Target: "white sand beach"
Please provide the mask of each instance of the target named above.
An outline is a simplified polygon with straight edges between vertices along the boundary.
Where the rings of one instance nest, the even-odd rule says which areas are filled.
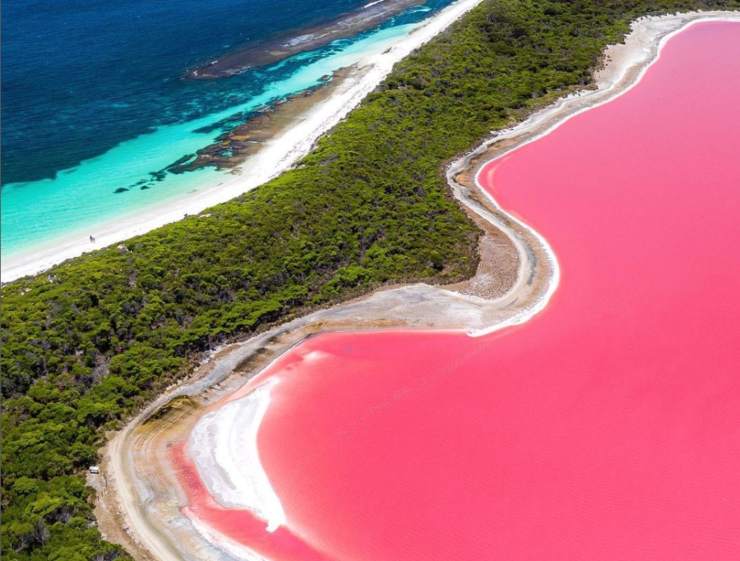
[[[318,138],[332,128],[365,98],[388,74],[397,62],[444,30],[458,18],[478,4],[481,0],[459,0],[423,22],[409,34],[400,38],[393,46],[380,53],[369,55],[359,61],[355,68],[329,96],[295,119],[295,123],[267,142],[262,149],[238,168],[232,176],[226,176],[215,185],[211,185],[167,203],[152,206],[134,216],[113,220],[94,231],[95,240],[92,244],[86,232],[63,236],[51,242],[3,259],[1,276],[2,282],[9,282],[24,276],[35,274],[73,257],[114,244],[190,215],[197,214],[210,207],[229,200],[251,190],[277,176],[294,165],[309,152]]]

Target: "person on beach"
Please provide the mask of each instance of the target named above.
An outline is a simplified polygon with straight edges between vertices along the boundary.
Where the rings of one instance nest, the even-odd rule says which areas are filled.
[[[95,243],[95,238],[91,233],[89,236],[89,239],[91,243]]]

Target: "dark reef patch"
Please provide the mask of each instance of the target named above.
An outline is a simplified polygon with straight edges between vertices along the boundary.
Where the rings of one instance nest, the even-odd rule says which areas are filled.
[[[276,38],[233,51],[187,71],[184,77],[197,80],[222,78],[237,75],[249,69],[277,62],[295,54],[316,49],[339,39],[347,38],[372,28],[416,5],[424,4],[419,0],[386,0],[375,4],[361,7],[325,24],[297,29],[289,34],[281,34]]]

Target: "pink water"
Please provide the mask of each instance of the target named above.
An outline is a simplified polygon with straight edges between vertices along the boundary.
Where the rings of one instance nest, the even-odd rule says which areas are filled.
[[[673,38],[639,85],[612,102],[575,117],[550,134],[485,167],[480,180],[505,208],[522,217],[550,241],[563,269],[560,287],[546,310],[525,325],[476,340],[459,333],[394,332],[323,335],[309,340],[274,365],[265,375],[280,377],[258,438],[262,462],[286,512],[289,526],[269,535],[247,513],[220,508],[209,499],[187,458],[179,455],[192,514],[273,559],[297,561],[322,558],[345,561],[499,560],[504,561],[737,561],[740,557],[740,53],[740,23],[701,23]]]

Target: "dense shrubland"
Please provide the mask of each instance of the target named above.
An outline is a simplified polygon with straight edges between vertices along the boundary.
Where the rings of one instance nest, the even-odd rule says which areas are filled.
[[[80,473],[94,461],[105,431],[118,427],[124,418],[166,384],[183,376],[202,352],[231,337],[247,334],[305,308],[337,301],[383,283],[415,280],[452,281],[474,272],[477,231],[449,196],[441,171],[443,163],[468,148],[492,129],[507,125],[564,92],[587,85],[604,45],[619,40],[633,17],[692,8],[740,7],[740,3],[661,0],[578,1],[530,0],[488,0],[445,34],[397,66],[390,78],[308,155],[298,168],[233,201],[113,247],[66,262],[41,275],[20,280],[3,288],[2,415],[3,450],[2,545],[4,559],[77,561],[82,559],[109,560],[126,554],[102,540],[93,522],[89,492]]]

